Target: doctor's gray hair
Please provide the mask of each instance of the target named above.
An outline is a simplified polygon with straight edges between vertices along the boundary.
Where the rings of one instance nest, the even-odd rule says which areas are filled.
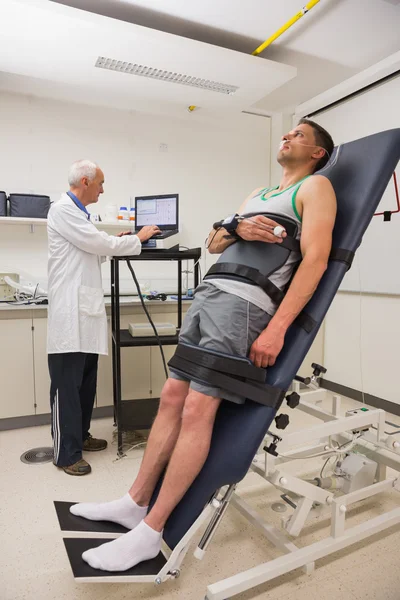
[[[78,187],[83,177],[87,177],[91,182],[95,177],[98,166],[90,160],[83,159],[74,162],[69,169],[68,176],[68,182],[70,186]]]

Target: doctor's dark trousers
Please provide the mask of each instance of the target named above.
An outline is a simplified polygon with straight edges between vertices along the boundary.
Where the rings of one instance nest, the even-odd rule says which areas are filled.
[[[96,392],[98,360],[98,354],[93,354],[74,352],[75,353],[48,354],[48,363],[51,382],[50,397],[51,413],[52,417],[51,428],[54,450],[54,463],[58,466],[68,466],[74,464],[82,458],[82,449],[84,440],[88,437],[92,413]]]

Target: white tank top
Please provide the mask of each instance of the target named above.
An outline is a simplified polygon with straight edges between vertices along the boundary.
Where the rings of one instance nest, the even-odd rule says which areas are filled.
[[[269,194],[279,188],[265,188],[247,202],[245,209],[241,214],[244,215],[253,213],[273,213],[279,215],[286,216],[296,221],[298,225],[298,232],[296,238],[300,239],[302,224],[301,218],[296,208],[296,197],[299,187],[308,176],[302,180],[280,192]],[[252,303],[271,315],[276,312],[277,306],[263,290],[257,286],[233,280],[213,278],[206,281],[221,290],[240,297],[247,301]],[[300,254],[296,252],[291,252],[288,260],[283,266],[270,276],[270,280],[279,288],[283,290],[290,279],[293,272],[294,265],[297,264],[300,258]]]

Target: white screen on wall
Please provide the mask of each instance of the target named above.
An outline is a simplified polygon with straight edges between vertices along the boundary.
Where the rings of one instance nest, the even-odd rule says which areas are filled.
[[[354,140],[386,130],[400,127],[400,76],[340,104],[312,118],[330,132],[336,145]],[[346,275],[340,290],[392,294],[400,294],[400,271],[398,267],[398,259],[400,255],[400,213],[392,215],[391,222],[384,222],[382,217],[374,217],[364,237],[352,267]],[[392,177],[379,206],[377,212],[396,210],[396,198],[394,182]],[[396,170],[398,184],[400,184],[400,164]]]

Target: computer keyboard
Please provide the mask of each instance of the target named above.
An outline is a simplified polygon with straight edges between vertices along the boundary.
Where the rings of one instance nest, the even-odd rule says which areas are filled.
[[[179,232],[175,229],[171,230],[163,230],[159,233],[154,234],[152,237],[152,239],[160,237],[168,237],[168,235],[172,235]]]

